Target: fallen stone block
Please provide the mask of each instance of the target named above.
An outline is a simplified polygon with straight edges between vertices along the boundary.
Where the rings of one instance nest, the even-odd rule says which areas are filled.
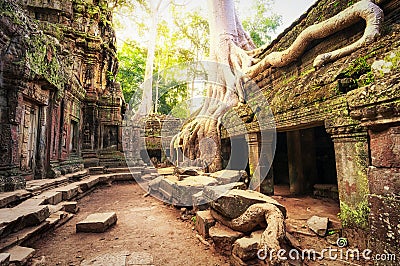
[[[62,196],[62,192],[56,191],[46,191],[37,196],[33,197],[33,199],[43,199],[43,203],[40,204],[48,204],[55,205],[59,203],[63,200]]]
[[[104,232],[111,226],[115,224],[117,220],[117,216],[115,212],[110,212],[108,213],[97,213],[91,214],[84,220],[76,224],[76,231],[79,232],[93,232],[95,233]]]
[[[328,227],[329,220],[327,217],[323,217],[313,216],[311,218],[307,220],[307,224],[310,230],[311,230],[321,237],[323,237],[326,235]]]
[[[192,197],[193,209],[195,212],[200,211],[207,210],[209,207],[209,200],[206,199],[203,194],[203,191],[199,191],[201,192],[195,193]]]
[[[44,205],[28,205],[24,206],[19,206],[12,208],[0,209],[0,236],[5,236],[9,234],[14,231],[17,231],[28,226],[31,226],[39,224],[47,218],[50,214],[48,206]]]
[[[35,250],[31,248],[23,247],[20,246],[16,246],[6,250],[7,251],[5,252],[10,254],[10,264],[17,266],[19,266],[26,265],[26,264],[30,257],[31,258]]]
[[[78,195],[79,191],[79,187],[75,184],[71,184],[69,185],[57,188],[55,190],[62,193],[62,198],[64,201],[69,200]]]
[[[0,253],[0,266],[8,266],[9,264],[10,258],[10,254],[8,253]]]
[[[194,168],[190,168],[186,167],[184,168],[176,167],[174,170],[174,174],[177,175],[184,175],[193,176],[197,176],[199,175],[199,171],[198,170]]]
[[[89,177],[84,179],[74,184],[77,185],[82,192],[86,192],[87,191],[98,184],[99,182],[99,176],[91,176]]]
[[[282,212],[284,217],[286,217],[286,208],[282,205],[272,198],[260,193],[255,191],[245,190],[233,189],[224,194],[219,196],[220,197],[210,203],[211,207],[224,216],[230,219],[234,219],[238,217],[242,214],[252,205],[258,203],[269,203],[274,205],[278,207]],[[204,191],[205,194],[213,188],[207,188]],[[209,196],[208,194],[205,195]]]
[[[215,225],[215,220],[212,216],[209,210],[204,210],[206,211],[198,211],[196,214],[196,219],[195,228],[200,235],[205,239],[209,238],[209,229]]]
[[[75,201],[71,202],[64,202],[62,203],[64,211],[66,211],[66,212],[75,214],[79,211],[79,207],[77,206],[77,202]]]
[[[244,234],[240,232],[234,231],[233,230],[218,223],[214,227],[210,228],[209,233],[210,236],[213,241],[215,249],[220,253],[227,256],[231,255],[233,245],[236,240],[244,236]]]
[[[26,190],[16,190],[16,191],[0,193],[0,208],[2,208],[15,203],[23,200],[30,197],[31,196],[31,192],[29,192]]]
[[[119,253],[115,253],[103,254],[91,259],[83,260],[80,265],[81,266],[110,266],[108,265],[117,266],[127,266],[126,261],[128,252],[121,252]]]
[[[241,182],[235,182],[223,185],[209,186],[204,189],[204,191],[203,195],[208,202],[213,201],[217,199],[221,196],[227,193],[231,190],[234,189],[244,190],[247,189],[245,183]]]
[[[239,170],[223,170],[210,174],[211,177],[216,178],[219,184],[227,184],[235,182],[239,182],[243,180],[247,175],[245,171]]]
[[[243,261],[247,261],[256,258],[258,250],[259,250],[259,245],[263,231],[261,230],[262,231],[257,231],[252,233],[249,237],[245,237],[237,239],[233,245],[232,252],[233,256],[234,255]]]

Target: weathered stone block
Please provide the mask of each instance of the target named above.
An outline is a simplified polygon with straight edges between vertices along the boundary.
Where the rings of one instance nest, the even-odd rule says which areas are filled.
[[[376,132],[371,130],[369,131],[370,139],[370,149],[371,153],[372,165],[376,167],[400,167],[400,126],[392,127],[386,130],[380,132]]]
[[[286,211],[285,207],[272,198],[255,191],[233,189],[219,197],[219,198],[211,203],[212,208],[214,209],[224,216],[228,218],[233,219],[238,217],[246,211],[248,207],[254,204],[259,203],[270,203],[276,205],[282,212],[285,218],[286,216]],[[207,190],[203,191],[206,193]]]
[[[48,204],[55,205],[59,203],[63,200],[62,196],[62,192],[56,191],[46,191],[39,195],[34,197],[34,199],[43,199],[43,204]]]
[[[19,246],[15,246],[5,251],[10,254],[10,263],[13,265],[19,266],[26,265],[27,262],[29,258],[31,258],[35,250],[31,248],[23,247]]]
[[[78,195],[79,191],[79,187],[77,185],[73,184],[65,186],[56,189],[56,191],[61,192],[62,194],[62,198],[64,201],[69,200]]]
[[[245,171],[233,170],[222,170],[211,174],[210,176],[217,179],[218,183],[221,184],[227,184],[241,181],[246,175]]]
[[[378,254],[381,253],[388,253],[395,254],[397,258],[400,258],[400,196],[392,196],[370,195],[368,199],[370,208],[370,213],[369,217],[371,241],[374,248],[374,253]]]
[[[243,233],[235,231],[229,228],[224,226],[217,223],[214,227],[210,228],[209,233],[210,236],[213,241],[216,251],[217,251],[224,255],[230,255],[232,251],[233,243],[239,238],[243,237],[244,235]]]
[[[82,192],[88,191],[90,189],[95,186],[99,183],[99,176],[93,176],[89,177],[80,181],[80,182],[75,183],[79,188]]]
[[[200,192],[193,194],[192,199],[192,204],[194,212],[201,211],[205,210],[209,208],[209,201],[204,197],[203,192],[204,191],[200,191]]]
[[[205,239],[209,238],[209,229],[213,226],[215,225],[215,220],[212,216],[209,210],[204,210],[206,211],[198,211],[196,214],[196,219],[195,228],[200,235]]]
[[[63,207],[66,212],[75,214],[79,211],[79,207],[77,206],[77,202],[73,201],[74,202],[63,202]]]
[[[245,237],[237,239],[233,245],[232,254],[236,256],[242,260],[243,261],[247,261],[256,258],[258,250],[259,250],[259,245],[263,231],[257,231],[252,233],[249,237]]]
[[[107,213],[99,213],[91,214],[84,220],[76,224],[76,231],[79,232],[93,232],[95,233],[102,232],[106,231],[109,227],[115,224],[117,220],[117,216],[115,212],[111,212]]]
[[[371,166],[368,170],[369,187],[371,194],[379,194],[377,195],[386,194],[395,194],[400,195],[400,168],[377,168]]]
[[[8,266],[9,264],[10,258],[10,254],[8,253],[0,253],[0,266]]]
[[[328,227],[329,220],[327,217],[323,217],[313,216],[311,218],[307,220],[307,224],[310,230],[311,230],[321,237],[324,237],[326,234]]]

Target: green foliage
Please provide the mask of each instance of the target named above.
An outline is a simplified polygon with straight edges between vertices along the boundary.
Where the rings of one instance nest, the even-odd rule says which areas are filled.
[[[191,219],[191,221],[194,223],[192,224],[196,224],[196,216],[193,216]]]
[[[119,48],[117,54],[119,62],[119,69],[116,80],[120,82],[123,93],[126,101],[129,102],[132,96],[139,90],[142,83],[143,83],[147,51],[136,42],[132,41],[131,43],[126,42]]]
[[[368,218],[370,211],[368,204],[366,200],[361,202],[355,207],[357,208],[352,208],[345,203],[343,202],[340,203],[340,212],[338,216],[341,220],[344,227],[353,227],[363,229],[367,229],[368,227]]]
[[[257,11],[252,16],[247,18],[242,21],[243,26],[246,31],[248,31],[251,37],[254,42],[258,47],[270,42],[271,38],[270,34],[273,33],[280,24],[281,20],[281,17],[275,14],[269,13],[269,10],[274,0],[255,0],[254,9]]]

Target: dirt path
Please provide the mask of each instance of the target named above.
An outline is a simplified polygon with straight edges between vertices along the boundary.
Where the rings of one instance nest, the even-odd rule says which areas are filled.
[[[183,221],[179,218],[180,212],[151,197],[143,198],[144,191],[136,184],[114,184],[110,187],[104,187],[95,191],[78,202],[80,209],[79,213],[67,223],[36,242],[33,246],[36,250],[33,260],[41,260],[45,262],[41,265],[80,265],[82,261],[84,265],[121,265],[116,263],[126,256],[127,266],[129,261],[133,264],[174,265],[229,265],[227,259],[198,241],[193,230],[193,224],[189,221]],[[115,211],[118,217],[117,224],[107,232],[95,234],[91,233],[75,233],[75,225],[78,221],[82,220],[89,214],[95,212],[108,212]],[[104,264],[92,264],[102,262]]]

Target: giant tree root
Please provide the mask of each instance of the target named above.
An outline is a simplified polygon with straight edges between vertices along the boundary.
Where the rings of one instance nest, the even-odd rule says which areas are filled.
[[[273,265],[282,265],[285,263],[279,261],[276,256],[276,252],[281,249],[280,242],[284,240],[285,234],[285,219],[283,214],[276,205],[268,203],[258,203],[250,206],[242,215],[237,218],[230,220],[220,214],[211,208],[211,213],[214,218],[222,224],[234,230],[246,233],[248,233],[255,229],[257,226],[266,227],[266,228],[261,237],[261,240],[259,244],[259,248],[271,253],[272,253],[272,261],[269,262]]]

